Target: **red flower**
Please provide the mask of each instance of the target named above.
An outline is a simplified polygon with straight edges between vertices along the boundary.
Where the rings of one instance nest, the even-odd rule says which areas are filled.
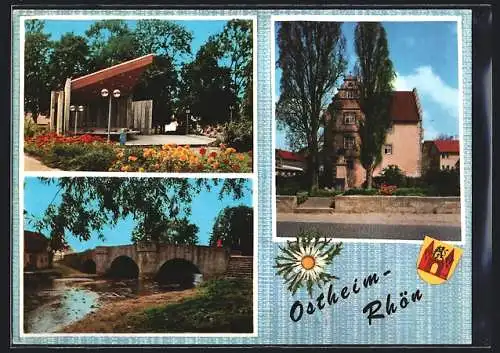
[[[202,147],[199,151],[200,155],[204,156],[206,152],[206,149]]]
[[[209,155],[209,157],[215,158],[217,155],[218,154],[214,151],[212,151]]]

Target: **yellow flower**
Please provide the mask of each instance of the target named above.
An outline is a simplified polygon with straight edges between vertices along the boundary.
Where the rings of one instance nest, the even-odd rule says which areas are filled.
[[[230,148],[227,148],[225,152],[228,153],[233,153],[237,151],[233,148],[229,147]]]
[[[146,170],[142,167],[141,166],[138,170],[138,172],[143,172]]]

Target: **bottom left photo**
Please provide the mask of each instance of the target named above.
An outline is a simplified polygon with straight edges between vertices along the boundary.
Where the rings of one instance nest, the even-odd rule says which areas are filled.
[[[192,334],[207,333],[224,335],[226,333],[253,334],[255,330],[254,294],[254,213],[252,180],[240,178],[74,177],[25,177],[23,192],[23,225],[20,236],[20,258],[24,259],[19,288],[21,303],[21,330],[24,334],[93,333],[178,333]]]

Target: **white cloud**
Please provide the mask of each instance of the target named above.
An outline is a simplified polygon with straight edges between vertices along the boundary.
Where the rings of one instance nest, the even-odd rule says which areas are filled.
[[[440,106],[452,116],[458,117],[459,101],[458,89],[452,87],[446,84],[439,76],[435,74],[430,66],[420,66],[412,74],[405,76],[397,74],[397,77],[395,81],[395,90],[411,90],[415,87],[420,97],[427,98]]]

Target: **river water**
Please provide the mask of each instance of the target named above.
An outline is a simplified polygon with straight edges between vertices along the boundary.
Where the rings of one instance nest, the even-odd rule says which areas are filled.
[[[24,287],[24,333],[51,333],[59,331],[65,326],[82,319],[86,314],[99,309],[106,301],[115,300],[121,300],[146,295],[181,289],[174,286],[163,286],[151,280],[141,280],[135,279],[117,280],[86,278],[57,278],[32,281],[26,281]],[[200,277],[195,277],[195,285],[202,281]]]

